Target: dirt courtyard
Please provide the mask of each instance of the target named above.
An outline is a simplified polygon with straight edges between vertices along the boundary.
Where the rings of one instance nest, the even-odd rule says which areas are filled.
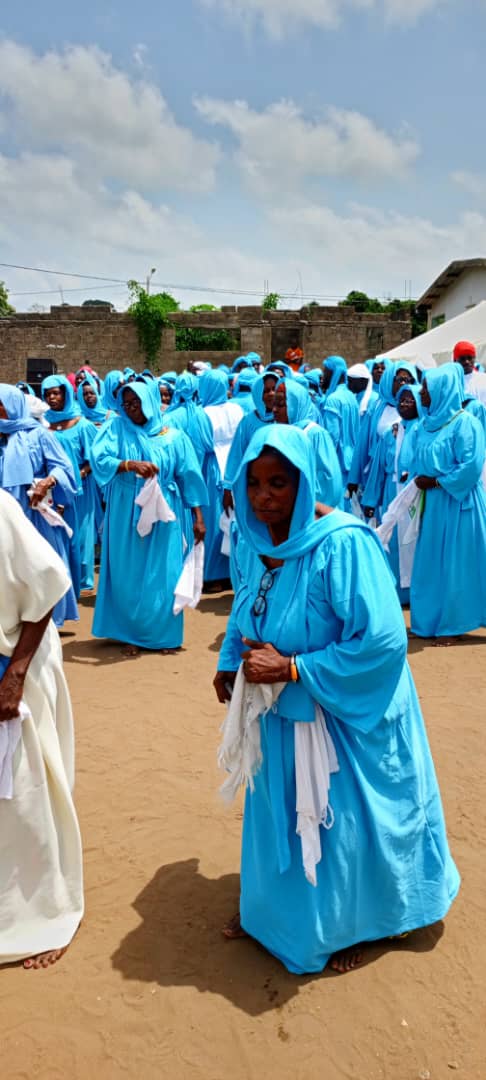
[[[363,966],[349,975],[292,976],[251,940],[225,942],[219,927],[237,909],[241,800],[229,810],[220,802],[215,758],[223,712],[210,685],[231,599],[207,597],[187,616],[185,650],[176,656],[145,655],[126,661],[115,644],[94,641],[90,636],[93,599],[85,600],[76,633],[62,634],[65,664],[73,700],[77,735],[77,802],[85,850],[86,917],[74,943],[57,968],[36,972],[13,967],[0,971],[1,1075],[4,1080],[179,1080],[437,1080],[486,1078],[486,815],[484,794],[486,773],[486,634],[477,633],[455,648],[439,649],[412,641],[410,658],[426,719],[444,801],[451,847],[463,878],[462,890],[445,923],[417,933],[399,944],[382,943],[370,949]]]

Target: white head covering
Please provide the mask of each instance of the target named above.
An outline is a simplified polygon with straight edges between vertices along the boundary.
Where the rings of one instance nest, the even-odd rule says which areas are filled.
[[[373,387],[372,375],[364,363],[358,363],[348,368],[347,375],[352,378],[367,379],[367,385],[360,403],[359,411],[362,416],[367,410]]]

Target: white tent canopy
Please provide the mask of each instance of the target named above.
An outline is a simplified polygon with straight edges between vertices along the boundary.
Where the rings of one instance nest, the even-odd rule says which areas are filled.
[[[430,368],[451,360],[454,346],[458,341],[465,340],[472,342],[476,347],[478,361],[486,363],[486,301],[482,301],[474,307],[425,333],[413,338],[392,350],[381,355],[396,360],[400,358],[418,364],[422,368]]]

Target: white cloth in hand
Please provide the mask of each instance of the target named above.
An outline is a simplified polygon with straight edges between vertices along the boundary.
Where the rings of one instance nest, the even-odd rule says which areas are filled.
[[[13,799],[13,758],[21,737],[22,722],[30,713],[25,703],[21,702],[19,708],[19,716],[11,720],[0,722],[0,799]]]
[[[262,760],[260,733],[260,716],[267,713],[279,696],[286,683],[266,684],[255,684],[246,682],[241,664],[237,673],[231,700],[228,706],[226,717],[221,728],[223,737],[218,752],[218,765],[229,773],[220,790],[222,796],[227,803],[232,801],[241,785],[249,786],[253,792],[254,786],[254,777],[260,768]]]
[[[199,542],[193,546],[185,559],[181,574],[174,590],[173,614],[178,615],[186,607],[195,608],[200,601],[203,584],[204,556],[204,542]]]
[[[38,510],[48,523],[53,527],[63,527],[67,533],[70,539],[73,535],[73,531],[64,519],[54,508],[54,504],[51,496],[48,493],[33,509]],[[34,479],[32,486],[27,492],[29,499],[34,495],[39,479]]]
[[[413,480],[402,489],[390,504],[383,517],[382,522],[376,531],[384,547],[388,551],[388,545],[394,529],[398,522],[403,518],[407,519],[410,526],[410,532],[407,538],[410,543],[414,535],[418,534],[420,522],[420,503],[422,494]]]
[[[145,481],[145,482],[135,501],[136,505],[142,508],[140,516],[136,526],[137,531],[142,538],[150,534],[154,524],[160,521],[166,523],[176,521],[176,516],[165,499],[158,482],[157,475]]]

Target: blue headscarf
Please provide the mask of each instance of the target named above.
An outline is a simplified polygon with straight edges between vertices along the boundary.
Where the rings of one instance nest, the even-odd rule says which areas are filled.
[[[20,381],[16,383],[16,387],[19,388],[25,395],[25,390],[27,393],[29,395],[35,396],[35,392],[30,384],[24,381]]]
[[[223,371],[210,369],[203,373],[198,380],[200,401],[203,406],[225,404],[228,400],[228,379]]]
[[[396,398],[393,393],[393,383],[396,375],[399,370],[406,370],[413,378],[417,383],[417,374],[415,366],[409,362],[399,360],[386,366],[378,387],[378,391],[382,399],[390,406],[396,406]]]
[[[252,396],[258,418],[264,423],[269,423],[274,421],[273,410],[268,411],[265,406],[263,396],[265,389],[265,381],[268,375],[278,381],[277,377],[271,373],[266,373],[257,377],[252,387]]]
[[[332,375],[330,384],[326,392],[327,396],[330,396],[337,388],[340,383],[342,377],[344,374],[344,378],[343,382],[346,383],[347,377],[347,364],[343,357],[339,356],[328,356],[322,363],[323,368],[331,371]]]
[[[0,388],[0,399],[8,415],[8,420],[0,419],[0,434],[8,437],[3,456],[3,487],[9,489],[24,485],[30,485],[35,477],[29,451],[29,441],[26,433],[38,427],[38,422],[31,416],[26,397],[21,390],[8,384],[1,383]]]
[[[52,375],[47,377],[42,381],[41,388],[41,393],[44,401],[47,389],[60,387],[64,389],[65,395],[63,409],[59,411],[48,409],[44,415],[46,420],[51,424],[69,420],[80,416],[80,407],[76,400],[74,390],[68,379],[62,375]]]
[[[277,373],[279,378],[282,377],[286,379],[294,378],[294,373],[292,368],[286,363],[282,361],[276,361],[267,365],[264,372],[269,374],[278,369]],[[283,372],[282,376],[280,376],[280,372]]]
[[[250,351],[246,356],[247,366],[262,365],[262,360],[260,354],[254,351]]]
[[[407,391],[411,393],[415,401],[417,407],[418,419],[422,418],[426,413],[422,404],[421,396],[421,386],[418,382],[414,384],[406,384],[401,387],[396,396],[396,401],[397,407],[403,393]],[[402,417],[402,423],[410,423],[410,421],[404,421]]]
[[[305,371],[305,378],[308,385],[311,396],[319,398],[323,398],[321,383],[321,376],[322,372],[318,369],[313,369]]]
[[[123,386],[119,393],[120,399],[120,418],[124,427],[133,434],[135,428],[137,435],[151,437],[159,434],[163,425],[163,420],[160,408],[160,399],[157,382],[155,385],[158,401],[152,387],[145,382],[137,380]],[[128,389],[135,394],[139,399],[146,422],[142,425],[135,424],[128,416],[123,406],[123,397]]]
[[[129,366],[126,366],[123,370],[123,375],[126,381],[130,378],[135,376],[136,374],[135,370]]]
[[[177,377],[172,400],[166,412],[169,413],[182,404],[188,404],[197,402],[198,397],[199,383],[198,377],[185,371]]]
[[[294,377],[292,380],[283,380],[278,383],[276,389],[276,393],[280,388],[285,387],[286,397],[286,405],[289,425],[305,428],[313,421],[314,417],[311,399],[307,387],[302,386]]]
[[[424,428],[428,431],[433,432],[438,430],[444,426],[458,413],[462,410],[463,397],[460,387],[460,381],[455,370],[460,365],[450,362],[427,371],[425,377],[426,384],[431,400],[430,406],[424,410],[425,414],[423,421]]]
[[[233,386],[233,398],[250,392],[256,380],[260,377],[253,367],[246,366],[238,374]]]
[[[337,511],[315,520],[315,502],[316,476],[314,448],[304,433],[297,428],[279,424],[261,426],[252,437],[233,484],[236,520],[241,533],[253,552],[257,555],[286,560],[299,558],[315,548],[325,537],[334,523],[340,522],[338,527],[363,527],[380,548],[380,541],[367,526]],[[267,525],[257,519],[251,507],[247,493],[247,466],[257,458],[265,447],[277,450],[299,471],[299,480],[288,539],[280,545],[273,545]],[[339,515],[336,521],[334,514]]]
[[[244,356],[240,356],[236,358],[232,365],[230,370],[230,374],[235,375],[243,368],[247,366],[247,359],[246,355]]]
[[[101,395],[98,389],[98,384],[93,376],[88,375],[79,386],[78,393],[78,401],[82,414],[89,420],[96,424],[103,423],[106,418],[107,410],[106,406],[102,404]],[[96,394],[96,405],[91,409],[84,400],[83,387],[87,385],[90,386]]]
[[[116,369],[111,371],[105,376],[103,390],[103,401],[107,409],[111,411],[117,412],[119,408],[119,396],[115,397],[114,391],[124,382],[124,376],[121,370]]]

